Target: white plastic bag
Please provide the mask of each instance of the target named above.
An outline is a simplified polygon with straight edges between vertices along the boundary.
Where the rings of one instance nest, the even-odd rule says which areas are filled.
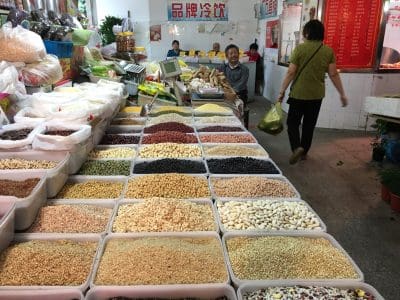
[[[22,94],[26,94],[26,90],[25,87],[22,82],[19,81],[19,77],[18,72],[15,66],[5,61],[0,61],[0,93],[7,94],[11,94],[9,95],[15,94],[18,92]],[[0,52],[2,51],[1,49],[3,46],[0,41]]]
[[[84,142],[88,140],[91,135],[91,126],[87,125],[72,125],[67,123],[59,122],[48,122],[41,125],[41,134],[37,134],[34,139],[32,145],[33,149],[40,150],[64,150],[68,151],[74,149],[76,145]],[[76,131],[68,136],[46,135],[45,132],[54,130],[71,130]]]
[[[7,23],[0,28],[0,61],[21,62],[29,63],[33,63],[41,60],[45,58],[46,52],[45,47],[41,37],[37,34],[31,31],[27,30],[20,26],[13,28],[12,27],[11,23]]]
[[[63,78],[63,72],[61,66],[57,57],[53,55],[47,55],[43,61],[32,64],[27,65],[21,69],[20,73],[25,85],[28,86],[34,86],[51,85],[57,82]]]
[[[23,123],[36,124],[38,125],[44,122],[45,122],[46,119],[44,117],[40,117],[36,115],[38,114],[30,107],[26,107],[22,109],[14,116],[14,122],[17,123]]]
[[[42,132],[40,126],[36,126],[36,124],[26,123],[16,123],[14,124],[6,125],[1,128],[0,131],[0,136],[6,132],[9,131],[25,129],[32,129],[27,138],[20,140],[14,140],[16,141],[8,140],[2,140],[1,137],[0,138],[0,149],[13,149],[26,147],[32,144],[34,138],[38,133]]]

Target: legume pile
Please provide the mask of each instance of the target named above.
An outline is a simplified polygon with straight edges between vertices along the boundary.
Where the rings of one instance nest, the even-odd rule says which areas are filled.
[[[208,103],[203,105],[202,105],[193,110],[197,116],[198,115],[208,114],[213,115],[211,114],[220,115],[229,115],[233,114],[232,110],[226,107],[223,107],[219,105],[215,104]]]
[[[132,178],[128,182],[128,187],[125,198],[132,199],[142,199],[155,197],[176,198],[182,199],[183,198],[209,198],[210,196],[207,179],[203,177],[192,176],[190,175],[178,174],[172,173],[174,174],[160,174],[146,175]]]
[[[346,299],[347,300],[375,300],[375,297],[369,293],[361,289],[343,289],[334,287],[312,286],[292,286],[288,287],[272,287],[265,289],[258,290],[250,293],[250,292],[243,295],[243,300],[263,300],[278,299],[285,300],[298,299],[321,300]]]
[[[47,241],[45,240],[35,240],[14,244],[10,246],[0,254],[0,286],[39,286],[43,285],[50,286],[79,286],[85,282],[90,273],[93,261],[97,248],[97,242],[77,242],[66,240]]]
[[[194,231],[217,231],[212,210],[211,205],[202,203],[200,204],[180,199],[152,198],[141,203],[131,204],[125,204],[120,206],[113,225],[113,232],[121,233],[128,232],[171,232]]]
[[[107,145],[115,145],[122,144],[120,145],[127,144],[138,144],[140,140],[140,136],[136,135],[132,135],[114,134],[106,134],[101,141],[100,144]]]
[[[172,122],[177,122],[182,123],[188,125],[192,124],[192,119],[187,117],[184,117],[176,113],[169,113],[171,114],[162,115],[155,117],[149,119],[146,124],[149,126],[154,125],[161,123]]]
[[[132,148],[126,147],[115,147],[117,148],[101,149],[95,149],[90,152],[88,156],[91,159],[124,159],[122,158],[133,159],[136,155],[136,150]]]
[[[197,137],[195,135],[172,131],[159,131],[159,132],[152,134],[144,136],[143,136],[142,140],[142,144],[147,144],[168,143],[173,143],[190,144],[194,144],[198,143]]]
[[[32,131],[34,129],[30,128],[25,128],[27,129],[14,130],[6,131],[0,135],[0,139],[3,140],[10,140],[12,141],[26,139]]]
[[[197,145],[191,145],[171,143],[163,143],[159,144],[153,144],[141,147],[139,150],[139,157],[144,158],[202,158],[202,153],[201,148]]]
[[[205,127],[199,128],[196,130],[199,132],[243,132],[243,130],[241,127],[229,126],[207,126],[209,127]]]
[[[79,183],[67,183],[55,198],[66,199],[112,199],[119,198],[122,192],[124,185],[124,183],[119,182],[90,180],[85,182]]]
[[[227,178],[212,178],[211,181],[212,188],[217,197],[230,197],[249,198],[272,197],[289,198],[296,197],[296,194],[292,187],[285,181],[254,176],[237,176],[239,177]]]
[[[142,119],[124,118],[120,118],[122,119],[114,119],[111,123],[111,125],[144,125],[145,123],[146,122]]]
[[[310,211],[304,203],[300,202],[261,200],[255,201],[233,201],[225,202],[217,201],[218,210],[222,224],[228,230],[322,230],[321,225],[316,215]]]
[[[359,278],[351,263],[343,253],[332,245],[329,241],[323,238],[294,237],[278,236],[268,236],[266,237],[239,237],[229,238],[226,243],[229,257],[233,271],[236,277],[243,280],[265,280],[288,279],[308,280],[309,279],[356,279]]]
[[[258,156],[268,157],[268,155],[264,149],[258,146],[258,147],[241,146],[229,145],[223,145],[219,146],[208,146],[204,147],[204,151],[206,156],[210,157],[215,156],[238,156],[236,157],[245,156],[249,156],[260,157]]]
[[[161,237],[157,238],[117,239],[109,240],[102,255],[95,281],[95,285],[155,285],[178,284],[222,283],[228,281],[228,276],[220,243],[216,238],[180,238]]]
[[[141,174],[164,173],[181,173],[202,174],[207,173],[206,168],[203,161],[196,161],[176,159],[162,159],[158,160],[149,162],[144,162],[135,164],[133,173],[137,174]]]
[[[112,208],[89,205],[52,205],[48,206],[45,206],[41,208],[33,225],[28,230],[28,232],[35,233],[100,233],[105,231],[112,212]]]
[[[247,157],[233,157],[235,158],[219,159],[211,159],[207,160],[207,164],[210,171],[210,173],[219,174],[280,174],[279,170],[269,161],[256,159]]]
[[[217,116],[213,116],[211,117],[200,117],[195,119],[195,122],[198,124],[240,124],[240,122],[236,118]]]
[[[200,142],[205,143],[256,143],[256,141],[254,137],[248,134],[203,134],[199,136],[200,138]]]
[[[0,169],[4,170],[4,169],[8,170],[19,169],[51,169],[56,167],[58,163],[58,162],[54,161],[40,160],[30,160],[15,158],[8,158],[6,159],[0,159]]]
[[[3,196],[13,196],[19,198],[24,198],[29,196],[37,185],[41,179],[37,178],[30,178],[32,179],[21,180],[23,181],[10,180],[6,180],[4,179],[0,180],[0,195]]]
[[[68,136],[76,132],[77,131],[71,130],[52,130],[51,131],[47,131],[46,130],[45,135],[64,136]]]
[[[116,160],[102,161],[96,160],[98,161],[89,161],[85,162],[79,171],[79,175],[107,176],[130,176],[130,171],[131,161],[120,161]]]
[[[168,122],[166,123],[162,123],[150,126],[145,128],[144,131],[145,134],[151,133],[155,133],[161,131],[172,131],[186,133],[193,133],[194,129],[193,128],[182,123],[174,122]]]

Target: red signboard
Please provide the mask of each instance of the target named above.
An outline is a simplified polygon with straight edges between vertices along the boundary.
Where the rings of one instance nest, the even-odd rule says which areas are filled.
[[[375,52],[377,44],[382,10],[382,0],[325,0],[325,15],[324,19],[325,31],[325,43],[333,48],[336,55],[338,68],[354,68],[358,69],[367,68],[372,68],[374,64]]]

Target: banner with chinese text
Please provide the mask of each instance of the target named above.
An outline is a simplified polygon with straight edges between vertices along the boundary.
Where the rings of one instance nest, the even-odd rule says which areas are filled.
[[[228,21],[228,0],[168,0],[168,20],[171,21]]]
[[[261,0],[260,9],[260,14],[259,18],[261,19],[264,19],[273,17],[277,16],[277,0]]]

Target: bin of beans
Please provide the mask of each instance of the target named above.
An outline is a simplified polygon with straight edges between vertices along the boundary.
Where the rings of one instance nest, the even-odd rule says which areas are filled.
[[[120,109],[119,116],[127,117],[136,116],[140,116],[140,115],[142,111],[142,106],[127,106]]]
[[[192,125],[193,121],[194,120],[190,117],[184,117],[176,113],[171,113],[169,114],[161,115],[157,117],[151,117],[147,120],[146,125],[147,126],[157,125],[157,124],[169,122],[176,122],[188,125]]]
[[[347,283],[329,282],[322,284],[319,282],[310,282],[307,284],[299,281],[291,284],[251,283],[245,283],[239,287],[238,292],[239,300],[253,300],[282,299],[308,299],[312,300],[329,299],[341,299],[364,300],[383,300],[384,298],[380,295],[376,289],[366,283],[358,282]]]
[[[37,233],[35,234],[49,233],[103,233],[107,232],[108,227],[114,207],[114,204],[109,203],[92,205],[82,204],[64,204],[55,202],[51,202],[40,209],[38,214],[34,223],[27,231],[29,233]]]
[[[7,248],[9,244],[12,240],[14,236],[15,211],[15,202],[11,200],[0,199],[0,253]]]
[[[283,177],[278,177],[270,178],[266,176],[253,176],[210,176],[210,183],[214,197],[219,198],[242,198],[244,199],[249,198],[253,199],[269,197],[272,198],[295,198],[300,199],[300,195],[287,179]]]
[[[227,158],[207,159],[207,165],[211,174],[260,174],[281,175],[281,172],[275,164],[270,160],[261,159],[257,159],[249,157],[230,157],[232,158]]]
[[[196,117],[195,120],[195,124],[198,126],[202,126],[206,124],[217,124],[232,125],[241,126],[241,123],[239,119],[235,117],[216,116],[213,116],[209,117]]]
[[[149,288],[147,287],[127,287],[105,286],[99,286],[90,289],[86,296],[86,300],[133,300],[137,299],[148,300],[162,299],[175,300],[199,300],[203,299],[214,300],[236,300],[236,294],[234,290],[230,285],[224,284],[212,285],[191,285],[190,287],[180,286],[158,286]]]
[[[128,181],[127,192],[126,190],[125,199],[143,199],[157,197],[172,198],[187,199],[210,198],[210,193],[207,178],[201,175],[191,175],[172,173],[170,174],[156,174],[139,176],[135,176]]]
[[[202,158],[202,151],[199,145],[195,144],[188,144],[166,143],[162,143],[158,144],[152,144],[139,147],[139,158]]]
[[[186,117],[191,117],[192,115],[192,109],[187,107],[166,106],[157,106],[159,107],[154,107],[151,109],[150,116],[155,117],[159,116],[173,113]]]
[[[71,177],[57,196],[57,200],[68,200],[72,201],[79,200],[89,200],[98,202],[105,201],[110,201],[117,200],[121,197],[126,181],[122,177],[118,178],[106,178],[87,179],[76,177]]]
[[[230,108],[218,105],[216,104],[209,103],[202,105],[194,109],[194,112],[195,116],[232,116],[234,112]]]
[[[133,171],[134,174],[151,174],[158,173],[160,174],[165,173],[176,173],[199,174],[206,174],[207,170],[203,160],[200,159],[196,160],[174,159],[159,159],[155,160],[147,160],[145,161],[141,160],[136,160]]]
[[[54,299],[55,295],[57,296],[57,299],[74,300],[83,300],[84,298],[82,291],[76,288],[63,288],[57,287],[56,289],[51,287],[45,288],[41,287],[39,290],[34,288],[21,290],[19,289],[10,289],[0,290],[0,299],[19,300],[25,299],[36,300],[50,299]]]
[[[137,154],[136,148],[132,147],[118,146],[117,147],[113,146],[98,146],[90,152],[88,156],[88,158],[92,160],[96,160],[119,159],[134,159],[136,156],[136,152]]]
[[[219,231],[215,218],[213,204],[208,200],[203,200],[193,201],[169,198],[149,198],[142,202],[134,203],[124,203],[120,204],[116,215],[115,215],[112,227],[112,231],[116,233],[147,232],[178,232],[201,231]]]
[[[135,145],[139,144],[140,139],[140,135],[124,134],[105,134],[101,141],[100,140],[100,144],[105,145]]]
[[[235,126],[217,125],[214,125],[210,126],[199,126],[198,125],[197,130],[199,133],[208,132],[244,132],[245,130],[243,127],[239,126]]]
[[[234,286],[238,286],[247,282],[257,280],[265,280],[278,282],[282,280],[312,280],[316,281],[343,280],[363,281],[363,274],[354,262],[333,237],[325,233],[290,233],[286,234],[282,233],[276,234],[268,233],[249,233],[245,234],[235,233],[226,233],[223,238],[224,247],[228,258],[228,266]]]
[[[267,200],[220,200],[216,201],[218,221],[222,232],[233,231],[322,231],[326,231],[326,226],[318,216],[306,202],[298,200],[290,200],[280,201],[265,199]]]
[[[253,135],[249,133],[239,134],[216,134],[218,133],[210,134],[205,134],[203,133],[198,135],[201,143],[232,143],[247,144],[251,143],[252,144],[256,144],[257,142]]]
[[[142,126],[145,124],[146,120],[145,118],[115,118],[115,119],[111,121],[111,125],[129,126],[133,126],[137,125]]]
[[[16,237],[13,244],[12,244],[0,254],[0,264],[2,267],[0,270],[0,286],[14,287],[18,288],[41,287],[52,287],[65,286],[78,288],[82,291],[86,290],[89,284],[89,278],[93,267],[100,238],[96,235],[80,235],[73,238],[63,238],[62,235],[48,237],[43,236],[35,238]]]
[[[171,131],[160,131],[154,134],[144,135],[141,142],[143,144],[150,144],[167,143],[188,144],[197,144],[198,142],[196,135],[179,132]]]
[[[143,127],[145,126],[139,125],[127,125],[123,126],[119,125],[110,125],[106,130],[106,134],[139,134],[143,131]]]
[[[129,176],[131,169],[131,161],[127,160],[89,160],[84,163],[80,170],[79,169],[78,175],[101,176]]]
[[[34,126],[29,124],[19,123],[12,124],[3,126],[0,130],[0,149],[10,149],[23,148],[31,144],[36,134],[42,132],[41,126]]]
[[[259,145],[243,145],[221,144],[215,144],[211,145],[202,146],[206,157],[209,158],[234,157],[257,157],[268,158],[269,156],[267,152]]]
[[[193,127],[191,127],[182,123],[174,122],[168,122],[164,123],[161,123],[147,127],[144,128],[144,132],[145,134],[156,133],[160,131],[172,131],[186,133],[194,133],[194,131]]]
[[[112,285],[120,286],[137,285],[160,285],[228,283],[229,279],[226,268],[220,240],[217,233],[160,233],[157,237],[144,234],[131,235],[127,237],[123,234],[106,237],[101,253],[101,257],[95,272],[93,284],[97,286]]]
[[[23,230],[29,227],[34,222],[36,214],[47,198],[46,187],[46,172],[42,171],[41,173],[37,172],[35,174],[25,173],[3,172],[0,173],[0,198],[15,201],[16,206],[15,211],[15,229],[19,230]]]

